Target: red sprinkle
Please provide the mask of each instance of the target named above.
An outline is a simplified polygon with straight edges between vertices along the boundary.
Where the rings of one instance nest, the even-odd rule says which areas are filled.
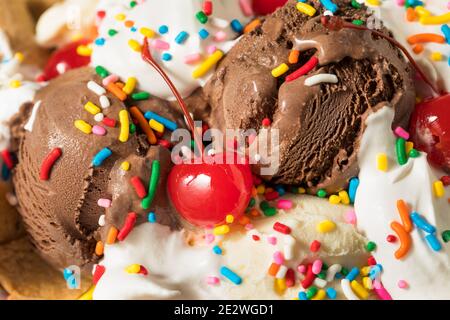
[[[305,278],[301,282],[302,287],[305,289],[309,288],[312,284],[316,276],[312,271],[312,264],[308,264]]]
[[[319,241],[315,240],[311,243],[310,248],[310,250],[311,252],[315,252],[319,251],[320,247],[321,247],[321,243]]]
[[[117,236],[117,238],[119,241],[123,241],[133,229],[137,219],[137,214],[134,212],[130,212],[127,216],[126,220],[124,225],[120,231]]]
[[[103,275],[105,271],[105,267],[101,265],[96,265],[95,270],[93,276],[93,283],[95,286]]]
[[[106,126],[111,127],[115,127],[116,125],[116,120],[106,117],[103,120],[103,122]]]
[[[264,195],[266,200],[269,201],[271,201],[277,199],[279,197],[279,193],[276,191],[271,191],[273,192],[269,192]]]
[[[314,56],[313,57],[312,56],[308,62],[307,62],[301,67],[291,74],[286,77],[286,82],[290,82],[295,80],[304,75],[310,72],[318,63],[318,58]]]
[[[62,154],[62,150],[59,148],[55,148],[50,152],[44,160],[41,165],[40,172],[40,180],[45,180],[43,181],[49,180],[50,174],[51,171],[56,161],[60,158]]]
[[[295,273],[293,269],[291,268],[290,267],[287,271],[285,278],[286,285],[289,289],[289,287],[293,287],[295,284]]]
[[[106,13],[104,10],[99,10],[101,11],[97,11],[97,16],[98,18],[103,19],[105,17]]]
[[[291,229],[290,227],[279,222],[276,222],[273,226],[273,228],[274,230],[284,234],[289,234],[291,233]]]
[[[157,144],[165,148],[169,149],[173,146],[172,145],[169,141],[163,139],[159,139],[157,143],[159,143]]]
[[[261,178],[256,176],[257,175],[252,175],[253,183],[254,185],[258,185],[262,183],[262,179]]]
[[[397,241],[397,237],[394,235],[388,235],[386,239],[388,241],[386,242],[393,243]]]
[[[262,121],[262,126],[265,127],[269,127],[271,124],[271,120],[268,118],[264,118]]]
[[[449,186],[450,184],[450,176],[442,176],[440,180],[443,182],[444,186]]]
[[[260,239],[261,238],[257,235],[252,235],[252,239],[255,241],[259,241]]]
[[[146,197],[147,195],[147,191],[142,181],[138,176],[135,176],[131,178],[131,183],[133,186],[138,197],[142,199]]]
[[[204,11],[205,15],[210,16],[213,12],[213,5],[212,1],[206,0],[203,3],[203,13]]]
[[[144,275],[148,275],[148,271],[144,266],[140,265],[140,269],[138,273]]]
[[[372,256],[371,255],[368,259],[368,265],[371,266],[376,265],[377,263],[374,257]]]
[[[14,162],[12,158],[11,153],[10,154],[9,150],[6,149],[1,152],[1,156],[5,164],[8,168],[8,169],[12,170],[14,166]]]

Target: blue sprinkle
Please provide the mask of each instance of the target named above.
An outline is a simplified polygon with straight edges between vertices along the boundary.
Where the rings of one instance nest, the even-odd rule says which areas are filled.
[[[441,30],[444,35],[446,39],[447,44],[450,44],[450,29],[449,25],[445,24],[441,26]]]
[[[410,7],[423,6],[423,2],[422,1],[414,0],[407,0],[406,3],[406,7]]]
[[[95,40],[95,44],[98,46],[102,46],[104,45],[106,40],[104,39],[106,38],[98,38]]]
[[[93,167],[98,167],[102,165],[102,164],[106,159],[112,155],[112,151],[110,149],[106,148],[103,149],[95,155],[95,156],[92,163],[95,166]]]
[[[221,248],[217,245],[213,247],[213,252],[218,255],[222,255],[222,251],[223,252]]]
[[[286,191],[284,187],[282,186],[276,186],[275,189],[278,192],[279,196],[282,196],[286,194]]]
[[[435,251],[439,251],[443,248],[442,247],[439,241],[435,235],[436,234],[430,234],[425,237],[425,238],[431,248]]]
[[[235,19],[231,21],[231,26],[232,30],[236,32],[237,33],[241,33],[243,31],[243,27],[240,21],[236,19]]]
[[[209,34],[209,32],[205,29],[201,29],[198,33],[201,39],[205,39],[208,38]]]
[[[436,228],[428,223],[421,215],[416,212],[412,212],[410,216],[412,221],[416,227],[428,233],[432,233],[436,232]]]
[[[63,270],[63,274],[64,278],[66,281],[73,275],[73,271],[70,269],[67,268]]]
[[[163,53],[162,56],[162,60],[164,61],[168,61],[172,60],[172,55],[169,53]]]
[[[336,299],[337,295],[337,293],[335,289],[333,288],[327,288],[326,291],[327,296],[331,299]]]
[[[131,27],[130,31],[132,32],[136,32],[137,30],[137,28],[135,27]]]
[[[162,34],[166,34],[169,30],[169,29],[167,25],[163,25],[159,27],[159,33]]]
[[[298,294],[298,298],[301,300],[308,300],[306,293],[302,291],[301,290]]]
[[[376,264],[376,265],[371,267],[369,274],[370,279],[374,280],[382,271],[383,269],[381,265],[380,264]]]
[[[347,274],[346,279],[350,281],[350,282],[356,279],[356,278],[359,274],[360,273],[359,268],[355,267]]]
[[[175,131],[178,127],[176,123],[158,115],[159,114],[153,113],[155,112],[147,111],[144,116],[148,120],[149,120],[153,119],[164,125],[164,127],[172,131]]]
[[[242,282],[242,278],[238,276],[238,275],[228,268],[224,266],[222,266],[220,270],[220,273],[225,277],[232,282],[237,285],[240,285]]]
[[[298,0],[298,2],[306,3],[305,2],[307,1],[305,0]]]
[[[449,67],[450,65],[450,57],[449,55],[448,62]]]
[[[175,41],[178,44],[182,44],[186,41],[189,36],[188,32],[182,31],[176,36]]]
[[[330,0],[320,0],[321,3],[325,8],[333,13],[336,13],[337,9],[338,11],[338,6]]]
[[[3,162],[1,173],[2,180],[7,181],[10,177],[10,171],[6,164],[4,163]]]
[[[359,180],[357,177],[353,178],[352,178],[349,183],[349,192],[348,190],[349,196],[351,203],[354,203],[355,201],[356,194],[359,184]]]
[[[71,276],[68,280],[66,280],[70,289],[76,289],[78,288],[77,281],[75,276]]]
[[[339,280],[343,278],[343,274],[339,273],[336,273],[335,275],[335,279]]]
[[[156,223],[156,214],[154,212],[150,212],[148,215],[148,222],[152,223]]]

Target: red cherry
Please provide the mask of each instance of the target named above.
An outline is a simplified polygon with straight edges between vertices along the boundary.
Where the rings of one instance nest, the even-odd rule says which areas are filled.
[[[84,39],[69,44],[64,46],[53,53],[50,58],[45,67],[42,75],[37,78],[42,81],[48,81],[69,70],[79,68],[85,66],[89,64],[91,60],[89,56],[80,56],[77,52],[78,46],[83,45],[87,45],[92,41]]]
[[[249,203],[253,186],[251,170],[249,164],[224,164],[216,163],[218,159],[224,159],[224,154],[218,154],[213,156],[205,157],[205,163],[199,164],[181,164],[174,166],[169,175],[168,182],[168,192],[174,206],[180,215],[194,225],[204,227],[217,225],[224,222],[227,215],[232,215],[238,220],[243,214]]]
[[[288,0],[253,0],[253,9],[256,14],[261,15],[266,15],[272,13],[279,7],[283,6],[287,1]]]
[[[447,93],[436,98],[419,103],[416,107],[411,118],[410,125],[410,130],[411,138],[414,143],[415,148],[428,154],[428,160],[432,164],[450,173],[450,113],[448,109],[450,105],[450,94]]]

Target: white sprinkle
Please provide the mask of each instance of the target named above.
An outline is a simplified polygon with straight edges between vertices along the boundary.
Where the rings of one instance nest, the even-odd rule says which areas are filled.
[[[103,109],[110,107],[110,105],[111,105],[109,100],[105,95],[101,95],[103,96],[100,96],[100,104]]]
[[[103,113],[99,113],[94,116],[94,120],[97,122],[102,122],[104,118],[104,117]]]
[[[103,227],[103,225],[104,227],[106,223],[105,222],[105,215],[101,215],[99,218],[98,222],[99,226]]]
[[[287,266],[281,265],[275,277],[278,279],[282,279],[285,278],[288,268],[286,267]]]
[[[342,268],[343,267],[339,264],[334,264],[330,266],[327,271],[326,280],[328,282],[330,282],[334,280],[336,273],[340,272]]]
[[[341,283],[342,290],[347,300],[360,300],[353,291],[351,287],[350,282],[348,279],[343,279],[342,278]]]
[[[338,79],[336,75],[332,74],[317,74],[306,79],[304,83],[305,83],[306,86],[313,86],[322,83],[337,83],[338,81]]]
[[[325,16],[334,16],[334,15],[330,10],[326,10],[323,14]]]
[[[88,89],[95,93],[96,94],[100,96],[104,95],[106,92],[106,90],[101,86],[95,82],[93,81],[89,81],[87,84]]]
[[[285,244],[283,247],[283,253],[286,260],[291,260],[293,257],[293,245]]]
[[[60,73],[60,75],[65,73],[68,69],[68,65],[66,63],[62,62],[61,62],[56,65],[56,69],[58,73],[59,75]]]
[[[317,278],[315,278],[314,281],[314,285],[320,288],[324,288],[327,284],[327,281],[323,279]]]

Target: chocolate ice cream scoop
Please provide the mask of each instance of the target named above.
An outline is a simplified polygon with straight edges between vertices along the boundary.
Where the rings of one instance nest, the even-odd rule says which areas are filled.
[[[156,213],[157,222],[178,228],[178,221],[170,209],[166,193],[165,180],[171,167],[170,151],[162,146],[150,145],[146,136],[138,129],[137,133],[130,133],[126,142],[118,141],[122,131],[119,113],[124,110],[130,111],[126,117],[131,125],[132,112],[120,100],[110,93],[104,93],[110,101],[110,106],[101,110],[105,117],[116,121],[114,128],[94,120],[94,116],[83,107],[90,102],[100,107],[100,96],[87,88],[89,80],[101,85],[101,80],[90,67],[65,73],[36,94],[32,115],[23,109],[22,120],[16,119],[13,131],[17,137],[19,131],[17,126],[25,127],[21,134],[18,152],[18,162],[13,179],[19,203],[19,210],[34,244],[43,256],[54,265],[61,268],[73,265],[86,266],[98,259],[101,254],[102,245],[115,239],[115,230],[121,231],[130,212],[136,213],[138,224],[147,221],[149,212]],[[183,125],[181,116],[170,111],[165,103],[156,101],[139,102],[140,112],[151,111]],[[41,167],[47,157],[55,148],[61,149],[61,155],[51,167],[49,180],[40,180]],[[143,207],[142,198],[148,195],[150,177],[157,174],[154,164],[159,161],[160,171],[153,200]],[[88,134],[76,127],[74,123],[81,119],[87,124],[100,126],[106,129],[106,135]],[[136,181],[140,181],[142,187],[138,193]]]
[[[345,187],[349,178],[356,175],[358,171],[356,156],[360,140],[365,129],[364,120],[370,112],[386,104],[395,109],[396,116],[392,126],[406,126],[415,101],[412,68],[398,49],[386,40],[367,31],[344,29],[337,31],[329,30],[322,25],[320,17],[326,9],[318,0],[313,0],[300,4],[297,0],[292,0],[272,15],[265,18],[261,25],[243,37],[220,63],[214,75],[196,98],[204,101],[204,107],[196,112],[198,117],[203,117],[213,128],[228,129],[261,129],[264,118],[272,120],[268,131],[279,130],[279,157],[280,165],[277,171],[263,177],[275,183],[304,185],[311,193],[323,188],[330,192],[336,192]],[[338,8],[335,14],[350,22],[370,24],[376,27],[378,22],[367,12],[367,8],[361,5],[356,6],[349,0],[333,1]],[[279,77],[272,76],[272,71],[284,63],[290,69]],[[300,11],[296,6],[313,6],[317,12],[312,16]],[[293,50],[299,50],[298,62],[288,58]],[[326,74],[325,82],[317,81],[321,74]],[[253,170],[258,174],[262,165],[256,164]],[[388,30],[379,25],[380,30],[388,34]],[[306,69],[305,74],[301,75],[299,69]]]

